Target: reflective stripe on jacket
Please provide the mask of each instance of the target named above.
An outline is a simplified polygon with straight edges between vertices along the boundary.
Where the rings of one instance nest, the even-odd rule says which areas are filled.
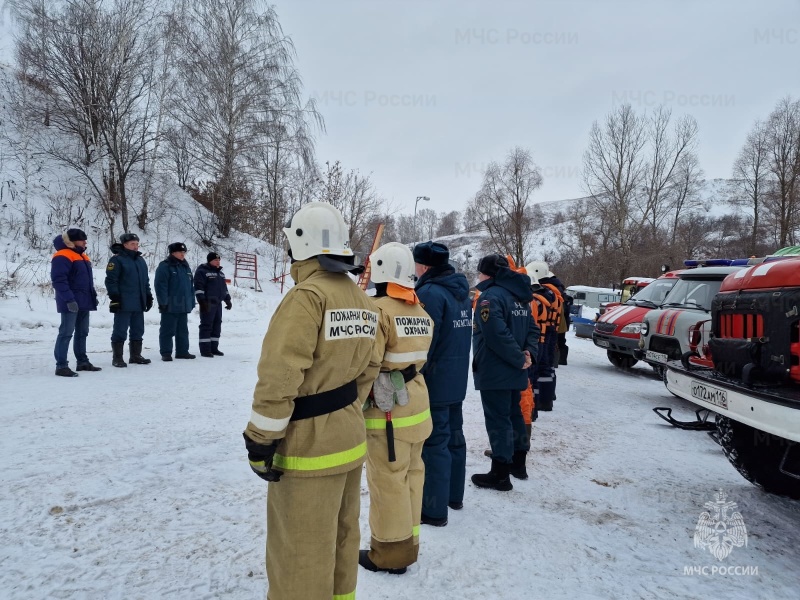
[[[291,274],[296,284],[285,296],[273,314],[263,342],[251,416],[245,432],[253,441],[263,444],[282,438],[274,458],[274,466],[284,471],[286,476],[311,477],[345,472],[362,466],[366,452],[366,436],[362,407],[380,367],[380,358],[373,347],[379,322],[377,308],[347,274],[326,272],[315,258],[292,263]],[[359,395],[345,408],[312,418],[290,421],[296,400],[302,403],[302,397],[338,388],[355,379]]]
[[[376,351],[382,356],[381,371],[402,370],[414,365],[417,371],[416,377],[406,383],[409,399],[407,406],[395,405],[391,412],[395,439],[411,443],[423,441],[430,435],[432,428],[428,392],[425,381],[420,372],[426,360],[433,333],[433,321],[419,304],[409,305],[402,301],[388,296],[375,299],[375,304],[379,310],[379,324],[376,340]],[[366,426],[369,434],[385,436],[386,414],[377,407],[371,406],[364,411]]]

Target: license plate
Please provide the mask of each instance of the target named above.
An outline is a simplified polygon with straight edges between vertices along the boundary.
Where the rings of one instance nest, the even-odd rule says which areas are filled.
[[[610,347],[610,343],[608,341],[604,340],[596,340],[595,343],[598,347],[602,347],[606,348]]]
[[[646,359],[657,363],[666,364],[668,360],[668,355],[664,353],[661,353],[647,350],[645,354]]]
[[[691,380],[691,393],[693,397],[703,401],[725,409],[729,408],[728,407],[727,391],[722,389],[717,388],[695,380]]]

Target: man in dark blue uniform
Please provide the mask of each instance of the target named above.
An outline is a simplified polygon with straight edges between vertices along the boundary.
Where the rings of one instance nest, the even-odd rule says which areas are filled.
[[[129,337],[130,341],[130,362],[136,364],[149,364],[151,361],[141,355],[144,331],[144,313],[152,308],[153,298],[150,288],[147,265],[139,250],[139,237],[132,233],[125,233],[120,236],[120,243],[114,243],[111,247],[113,255],[106,268],[105,283],[110,302],[109,309],[114,315],[114,323],[111,339],[113,356],[112,365],[116,367],[128,367],[123,358],[124,341]]]
[[[169,256],[156,268],[154,287],[161,319],[159,335],[159,344],[162,361],[172,362],[173,337],[175,341],[175,359],[194,359],[196,355],[189,353],[188,314],[193,310],[195,303],[194,289],[191,269],[185,258],[187,247],[182,241],[168,245]]]
[[[536,359],[540,331],[530,313],[531,292],[529,279],[526,275],[512,271],[506,258],[497,254],[483,257],[478,265],[479,281],[477,288],[481,293],[476,305],[473,318],[473,377],[476,390],[480,390],[487,432],[492,452],[492,465],[489,473],[472,475],[472,482],[479,487],[508,491],[513,488],[509,477],[512,467],[523,466],[530,446],[520,408],[520,392],[528,387],[527,370]]]
[[[417,277],[416,292],[425,310],[434,321],[433,336],[426,363],[421,370],[428,389],[433,426],[433,431],[424,444],[422,455],[425,469],[421,523],[436,526],[447,525],[448,508],[462,509],[465,483],[466,446],[463,430],[462,407],[467,385],[471,331],[471,309],[469,297],[469,285],[466,277],[449,264],[449,249],[442,244],[429,241],[416,246],[413,251]]]
[[[207,262],[197,267],[194,277],[195,294],[200,308],[199,346],[202,357],[225,356],[219,349],[219,338],[221,334],[222,310],[223,301],[227,310],[232,309],[232,302],[220,264],[222,258],[216,252],[212,252],[207,255]]]

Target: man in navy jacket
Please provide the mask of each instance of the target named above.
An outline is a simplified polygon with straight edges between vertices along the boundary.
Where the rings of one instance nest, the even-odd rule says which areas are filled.
[[[85,253],[87,238],[86,233],[79,229],[70,229],[63,234],[56,237],[53,242],[56,250],[51,263],[51,279],[56,297],[57,310],[62,316],[54,352],[56,366],[55,375],[66,377],[79,376],[69,368],[68,355],[69,345],[74,333],[73,349],[77,362],[76,371],[100,371],[101,369],[91,364],[86,353],[86,339],[88,335],[91,311],[95,311],[98,305],[90,259]]]
[[[449,249],[442,244],[429,241],[416,246],[413,251],[417,277],[416,292],[425,310],[434,322],[433,336],[426,363],[421,371],[428,389],[433,426],[433,431],[424,444],[422,456],[425,466],[425,476],[421,522],[428,525],[443,526],[447,524],[448,507],[458,510],[463,506],[465,480],[466,444],[463,429],[462,407],[467,385],[471,332],[471,309],[469,297],[469,286],[466,277],[449,264]]]
[[[492,465],[489,473],[473,475],[471,479],[476,486],[504,491],[513,489],[509,476],[513,467],[523,468],[529,445],[525,425],[520,408],[520,392],[528,387],[527,370],[536,359],[540,332],[531,315],[530,304],[532,297],[529,277],[511,270],[506,258],[498,254],[483,257],[478,265],[479,281],[477,288],[481,293],[476,305],[473,318],[473,377],[475,389],[480,391],[487,432],[492,451]]]
[[[159,347],[162,360],[166,362],[172,361],[173,337],[175,341],[175,359],[194,359],[195,355],[189,353],[188,314],[194,309],[195,301],[192,271],[185,258],[187,247],[182,241],[168,245],[169,256],[158,265],[155,273],[154,286],[161,319],[159,334]]]
[[[106,268],[105,285],[110,299],[109,310],[115,316],[111,339],[113,356],[112,365],[116,367],[128,367],[123,358],[124,341],[129,337],[130,341],[130,362],[136,364],[149,364],[151,361],[141,355],[144,331],[144,313],[152,308],[153,298],[150,288],[147,265],[139,250],[139,237],[133,233],[125,233],[120,236],[120,243],[114,243],[111,247],[113,255]]]
[[[207,262],[199,266],[194,275],[194,283],[195,293],[200,309],[199,344],[201,356],[205,357],[224,356],[224,353],[219,350],[219,339],[221,334],[222,312],[222,302],[228,311],[233,307],[224,274],[220,266],[221,258],[217,252],[210,252],[207,256]]]

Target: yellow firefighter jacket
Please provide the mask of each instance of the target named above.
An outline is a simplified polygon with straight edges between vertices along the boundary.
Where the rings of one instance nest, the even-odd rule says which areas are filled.
[[[404,370],[411,365],[415,365],[417,372],[416,376],[406,383],[409,401],[406,406],[395,405],[391,412],[395,439],[410,443],[425,441],[431,432],[432,426],[427,388],[423,377],[419,372],[427,358],[428,350],[432,340],[433,321],[419,304],[410,305],[389,296],[374,299],[380,313],[378,330],[376,340],[376,348],[382,361],[380,371]],[[364,413],[368,432],[385,436],[386,416],[383,411],[371,405]]]
[[[289,477],[312,477],[346,472],[363,464],[366,451],[366,439],[362,407],[380,366],[373,349],[378,325],[378,315],[375,305],[347,275],[324,271],[315,257],[292,264],[291,274],[296,284],[285,296],[275,311],[263,342],[251,416],[245,432],[254,441],[265,445],[276,439],[283,439],[275,453],[273,466]],[[333,412],[301,420],[290,421],[296,402],[302,402],[305,396],[336,389],[352,381],[358,384],[358,394],[349,405]]]

